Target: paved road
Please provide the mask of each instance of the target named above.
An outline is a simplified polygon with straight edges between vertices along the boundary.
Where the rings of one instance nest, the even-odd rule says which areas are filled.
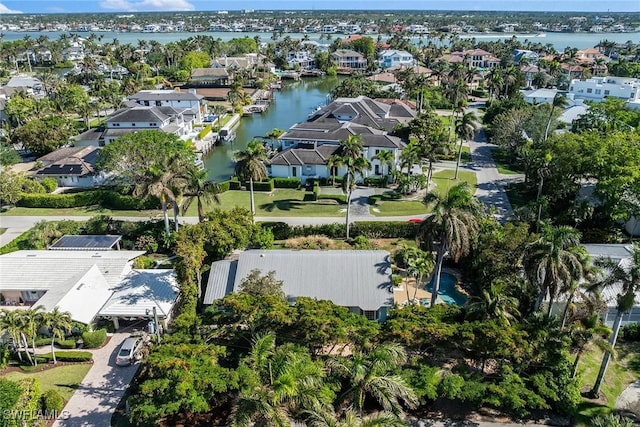
[[[503,177],[498,171],[492,156],[491,152],[497,146],[487,143],[485,132],[482,130],[477,133],[476,140],[469,142],[472,162],[464,167],[476,173],[477,181],[477,186],[476,197],[484,203],[487,207],[496,209],[496,216],[500,219],[505,219],[512,215],[513,211],[505,190],[504,186],[510,179]]]
[[[408,424],[412,427],[539,427],[542,425],[553,427],[553,424],[521,423],[505,423],[481,421],[463,420],[464,421],[446,419],[442,420],[422,420],[410,419]]]
[[[110,426],[113,413],[138,369],[138,364],[126,367],[115,366],[115,358],[120,344],[129,336],[129,332],[120,332],[113,335],[108,343],[103,348],[92,351],[94,362],[91,368],[67,404],[64,409],[67,419],[58,419],[52,427],[83,427]]]

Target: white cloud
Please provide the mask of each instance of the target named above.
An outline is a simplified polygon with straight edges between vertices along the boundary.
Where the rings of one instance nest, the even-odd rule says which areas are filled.
[[[188,11],[195,10],[195,6],[186,0],[140,0],[136,1],[126,0],[105,0],[100,3],[101,8],[119,11],[132,12],[157,11]]]
[[[5,6],[4,4],[0,3],[0,14],[21,14],[24,12],[17,10],[12,10]]]

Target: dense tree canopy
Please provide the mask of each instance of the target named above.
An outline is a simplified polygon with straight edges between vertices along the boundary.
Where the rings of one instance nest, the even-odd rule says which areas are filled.
[[[23,144],[24,147],[36,156],[41,156],[49,153],[69,143],[70,138],[75,134],[75,128],[72,121],[64,117],[56,115],[49,115],[39,119],[37,118],[29,121],[15,130],[12,137],[12,142],[16,144]]]

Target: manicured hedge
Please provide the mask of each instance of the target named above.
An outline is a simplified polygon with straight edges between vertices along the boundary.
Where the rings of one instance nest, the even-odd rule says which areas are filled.
[[[402,238],[411,239],[415,238],[420,224],[401,221],[394,222],[356,222],[352,224],[351,231],[352,236],[362,235],[368,238]],[[345,224],[341,223],[316,225],[292,226],[282,222],[265,222],[261,223],[262,227],[270,229],[273,232],[275,240],[284,240],[295,237],[318,235],[322,235],[332,238],[344,238],[346,233]]]
[[[388,182],[388,176],[385,176],[381,177],[366,177],[363,181],[364,185],[371,187],[375,187],[384,188],[387,186]]]
[[[274,188],[292,188],[296,189],[300,187],[301,186],[301,182],[300,178],[272,178]]]
[[[229,189],[232,190],[240,190],[241,188],[241,184],[237,179],[233,179],[229,181]]]
[[[346,204],[346,196],[341,194],[318,194],[316,200],[334,200],[341,204]]]
[[[54,342],[57,347],[64,349],[72,349],[76,348],[76,341],[71,339],[67,340],[63,340],[57,339]],[[51,345],[51,338],[45,338],[39,338],[35,340],[35,346],[38,347],[47,346]]]
[[[229,180],[218,183],[218,184],[220,192],[222,193],[226,192],[230,190],[230,181],[227,181]]]
[[[318,200],[319,195],[320,187],[318,182],[314,182],[313,187],[313,200],[316,201]]]
[[[202,140],[207,134],[211,132],[212,129],[210,125],[209,125],[205,127],[198,133],[198,139]]]
[[[89,190],[75,193],[55,194],[24,194],[17,206],[36,208],[68,208],[86,206],[99,205],[107,208],[123,210],[138,210],[153,209],[159,207],[158,199],[149,197],[144,199],[128,195],[124,195],[112,190],[99,190]]]
[[[83,333],[82,336],[83,344],[83,348],[97,348],[101,347],[106,340],[107,336],[107,332],[106,329],[99,329],[95,331],[88,331]]]
[[[55,353],[57,361],[76,362],[87,362],[92,360],[92,353],[84,351],[60,351]],[[39,354],[37,357],[39,362],[43,363],[47,363],[53,361],[53,357],[51,353],[46,353],[44,354]]]
[[[273,191],[274,187],[274,185],[273,180],[266,180],[268,181],[255,182],[253,183],[254,191],[264,191],[269,192]],[[246,187],[248,190],[249,186],[247,183]]]

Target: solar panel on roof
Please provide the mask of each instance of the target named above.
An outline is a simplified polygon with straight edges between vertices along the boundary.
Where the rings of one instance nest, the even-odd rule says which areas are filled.
[[[99,250],[110,250],[121,240],[122,236],[118,235],[65,235],[55,242],[49,249],[52,250],[84,250],[88,249]]]

